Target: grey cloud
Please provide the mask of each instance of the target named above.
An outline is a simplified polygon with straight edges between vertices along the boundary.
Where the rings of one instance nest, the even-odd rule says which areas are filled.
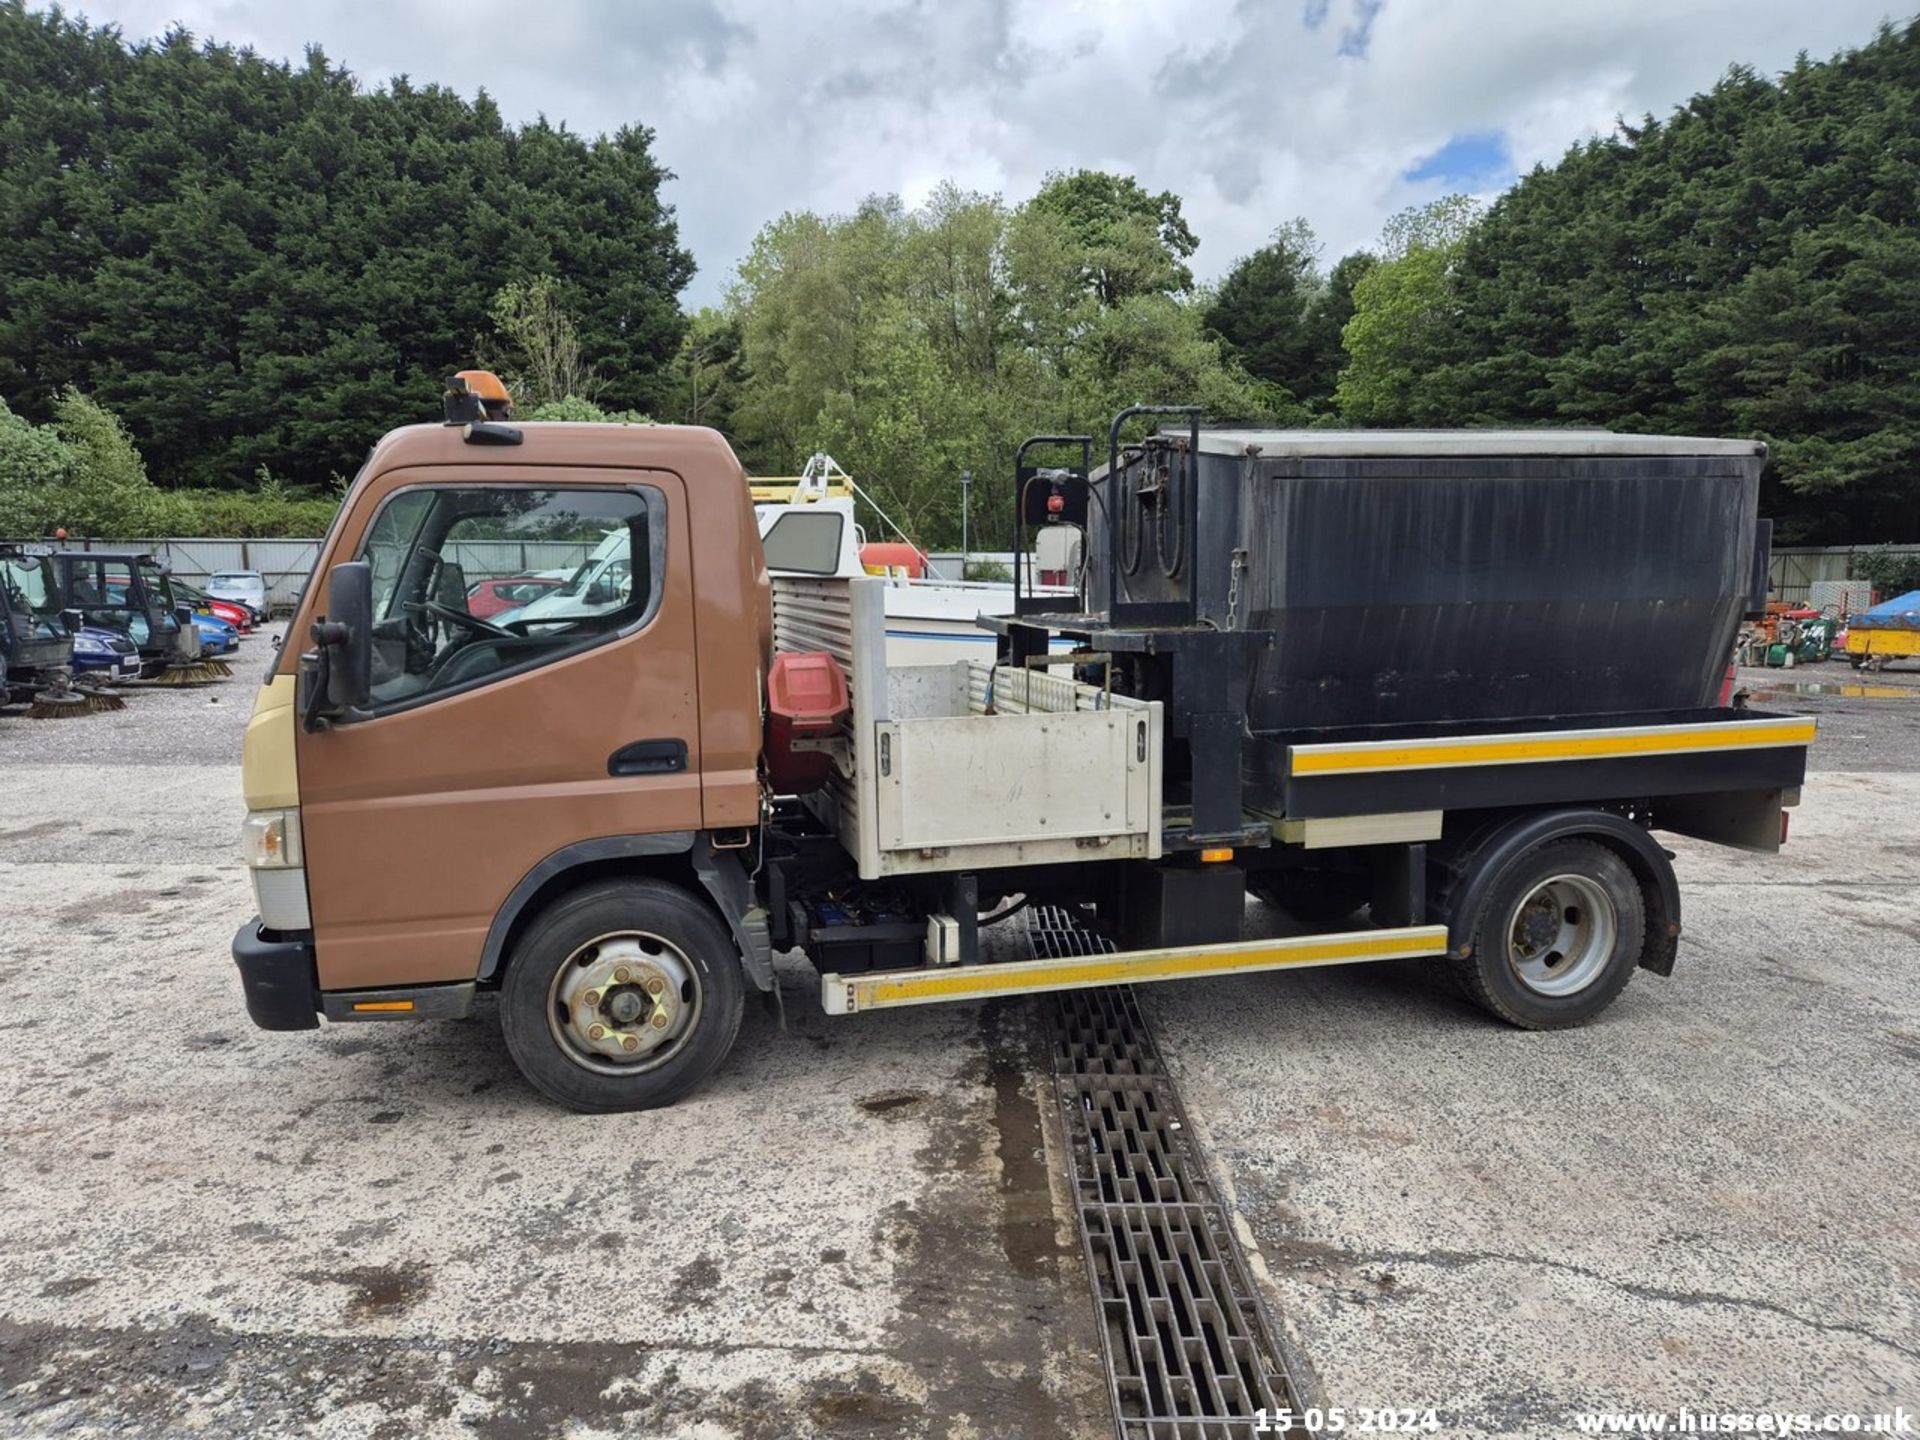
[[[688,300],[715,301],[760,224],[788,209],[848,210],[868,193],[897,191],[913,202],[943,179],[1021,199],[1050,171],[1093,165],[1129,170],[1151,188],[1178,191],[1202,244],[1195,271],[1211,278],[1292,216],[1306,215],[1334,257],[1371,240],[1388,214],[1438,193],[1404,178],[1408,167],[1459,133],[1503,132],[1521,169],[1628,115],[1664,111],[1709,85],[1734,61],[1780,70],[1803,48],[1818,56],[1869,39],[1886,0],[1688,0],[1614,0],[1605,6],[1542,4],[1537,0],[1192,0],[1086,7],[999,0],[563,0],[532,12],[507,0],[311,0],[297,8],[264,0],[90,0],[90,13],[139,37],[169,24],[294,59],[311,40],[373,85],[400,71],[471,93],[484,86],[513,120],[544,113],[589,133],[635,122],[655,130],[660,161],[679,176],[668,192],[701,269]]]

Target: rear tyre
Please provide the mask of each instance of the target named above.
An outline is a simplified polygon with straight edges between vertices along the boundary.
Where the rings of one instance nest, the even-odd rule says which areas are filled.
[[[1633,872],[1617,852],[1596,841],[1569,839],[1543,844],[1517,857],[1494,882],[1476,926],[1468,957],[1451,962],[1463,991],[1483,1008],[1512,1024],[1529,1029],[1558,1029],[1582,1024],[1600,1014],[1625,989],[1643,952],[1646,922],[1644,897]]]
[[[1351,916],[1370,900],[1370,883],[1365,877],[1329,871],[1281,869],[1256,874],[1248,878],[1247,890],[1258,899],[1305,925],[1317,927],[1335,924]]]
[[[745,988],[738,954],[728,931],[709,907],[686,891],[657,879],[598,882],[563,897],[534,921],[511,955],[501,993],[502,1026],[509,1052],[530,1083],[548,1097],[576,1111],[593,1113],[656,1108],[672,1103],[699,1085],[729,1053],[741,1021]]]

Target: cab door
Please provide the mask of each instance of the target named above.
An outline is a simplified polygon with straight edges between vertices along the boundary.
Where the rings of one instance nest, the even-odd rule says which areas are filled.
[[[329,991],[473,979],[492,919],[515,886],[556,850],[587,839],[697,831],[701,825],[701,765],[696,697],[693,584],[684,484],[670,472],[567,470],[564,482],[539,469],[490,465],[397,470],[353,518],[334,559],[367,559],[373,571],[374,656],[372,700],[363,717],[297,736],[296,753],[310,904],[321,987]],[[470,614],[465,595],[477,579],[576,565],[574,605],[546,605],[538,622]],[[621,581],[586,583],[586,557],[623,534],[629,555]]]

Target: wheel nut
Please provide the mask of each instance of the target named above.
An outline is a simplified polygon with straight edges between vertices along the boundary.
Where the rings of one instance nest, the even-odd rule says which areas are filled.
[[[589,1006],[597,1006],[600,1000],[600,993],[595,990],[589,990],[582,997],[583,1003]]]
[[[657,997],[664,991],[664,983],[657,976],[648,980],[645,987],[648,993],[653,996]]]
[[[627,983],[630,979],[630,971],[624,966],[616,969],[613,976],[614,980],[618,983]]]
[[[623,1039],[622,1043],[625,1050],[630,1052],[637,1049],[639,1043],[636,1037],[628,1036]]]
[[[603,1039],[607,1032],[605,1027],[596,1023],[589,1030],[589,1038],[596,1041]]]
[[[663,1012],[656,1011],[652,1019],[652,1025],[656,1028],[664,1028],[668,1023],[668,1016]]]

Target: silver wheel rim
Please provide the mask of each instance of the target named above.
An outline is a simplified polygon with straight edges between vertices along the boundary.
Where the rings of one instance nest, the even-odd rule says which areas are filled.
[[[601,935],[577,948],[555,971],[549,986],[547,1014],[549,1032],[569,1061],[600,1074],[628,1076],[660,1068],[681,1052],[698,1027],[704,997],[697,970],[676,944],[652,932],[622,931]]]
[[[1526,988],[1545,997],[1564,997],[1585,989],[1606,969],[1618,936],[1618,917],[1612,899],[1598,882],[1584,875],[1560,874],[1540,881],[1519,901],[1508,928],[1508,961],[1515,975]]]

